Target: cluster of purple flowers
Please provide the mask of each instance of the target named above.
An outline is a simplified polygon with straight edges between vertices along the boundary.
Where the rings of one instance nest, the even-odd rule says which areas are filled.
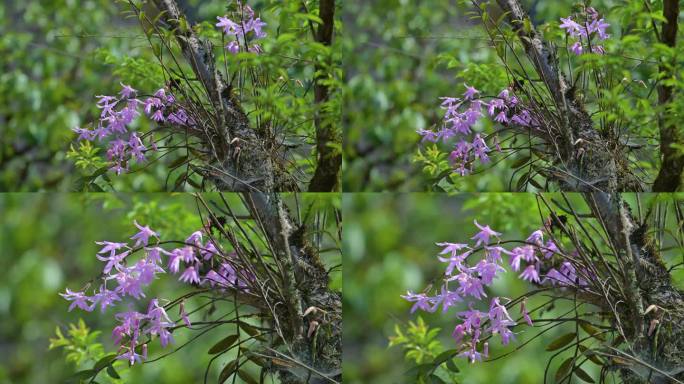
[[[102,246],[96,257],[106,263],[103,269],[102,282],[98,290],[91,295],[87,295],[86,290],[75,292],[68,289],[60,295],[70,302],[69,311],[77,307],[90,313],[98,305],[103,313],[109,306],[114,307],[127,296],[139,301],[145,297],[144,289],[156,279],[157,274],[166,272],[163,266],[162,255],[167,256],[166,269],[178,275],[183,267],[179,280],[184,282],[211,286],[219,290],[230,288],[247,291],[249,274],[239,273],[229,261],[232,255],[219,262],[213,258],[221,254],[213,240],[202,241],[203,235],[202,231],[193,232],[186,240],[184,246],[168,251],[160,247],[159,234],[147,227],[134,222],[139,231],[131,238],[135,244],[103,241],[95,243]],[[112,336],[116,344],[120,345],[118,358],[129,361],[131,365],[145,360],[147,353],[147,343],[143,341],[143,337],[159,337],[162,348],[174,341],[171,334],[176,325],[168,316],[158,297],[149,301],[146,312],[139,312],[132,309],[132,303],[129,303],[128,310],[115,314],[115,318],[119,324],[113,329]],[[179,314],[185,326],[190,327],[191,323],[182,301],[179,306]],[[142,250],[143,256],[136,261],[129,260],[132,254]],[[156,239],[156,244],[150,244],[150,239]]]
[[[491,150],[480,133],[474,133],[473,127],[485,114],[482,109],[496,122],[503,124],[515,124],[520,126],[529,127],[535,124],[529,110],[520,107],[520,100],[508,89],[502,90],[497,97],[492,98],[490,102],[486,102],[477,96],[480,91],[464,83],[466,89],[462,98],[442,97],[441,107],[445,110],[441,127],[439,131],[425,130],[419,130],[418,133],[423,137],[422,141],[436,142],[441,139],[445,144],[451,137],[458,137],[459,139],[449,157],[454,168],[462,176],[472,172],[475,160],[485,163],[489,162],[489,154]],[[494,136],[494,147],[500,151],[499,145]]]
[[[240,21],[236,22],[228,18],[228,16],[218,16],[219,23],[216,24],[217,27],[221,28],[226,35],[233,36],[235,39],[229,42],[225,48],[234,55],[240,51],[241,44],[245,44],[249,52],[258,53],[262,52],[261,46],[257,44],[248,45],[247,36],[250,32],[253,32],[252,40],[264,38],[267,34],[263,31],[263,27],[267,25],[258,17],[254,18],[255,14],[251,7],[243,5],[239,3],[240,13]]]
[[[149,149],[144,143],[138,132],[130,131],[129,126],[140,113],[140,107],[147,116],[158,123],[166,122],[177,125],[190,125],[195,123],[184,109],[177,105],[175,97],[162,87],[151,96],[143,100],[136,98],[137,91],[128,85],[121,84],[122,88],[118,96],[110,96],[104,95],[98,96],[97,106],[101,111],[97,128],[91,129],[76,127],[71,129],[79,135],[79,140],[93,141],[97,139],[101,141],[107,138],[111,138],[108,145],[107,158],[112,164],[111,168],[118,175],[128,170],[129,159],[135,158],[138,163],[146,162],[145,154]],[[156,144],[151,137],[149,145],[151,150],[156,150]]]
[[[542,230],[534,231],[527,239],[524,245],[507,250],[500,245],[500,234],[486,225],[481,225],[475,221],[475,226],[480,230],[471,239],[476,241],[474,245],[459,243],[436,243],[443,248],[438,259],[447,265],[445,270],[444,281],[439,294],[430,297],[427,293],[413,293],[409,291],[403,298],[412,303],[411,314],[418,309],[429,312],[435,312],[440,305],[444,314],[451,307],[463,302],[468,304],[468,310],[457,313],[460,321],[455,327],[452,336],[458,344],[464,347],[463,352],[458,356],[467,358],[470,362],[479,361],[488,356],[489,342],[480,343],[490,335],[499,335],[504,346],[516,338],[511,328],[518,324],[510,317],[504,304],[511,301],[507,298],[493,297],[489,302],[489,312],[484,312],[474,309],[474,304],[487,299],[485,288],[493,283],[495,278],[506,272],[502,257],[503,253],[509,256],[508,263],[514,272],[523,269],[519,278],[533,283],[566,286],[579,286],[586,285],[585,281],[579,278],[571,262],[565,260],[559,269],[551,268],[542,280],[540,274],[541,258],[549,259],[556,255],[563,255],[552,239],[544,242]],[[527,325],[534,326],[523,301],[520,305],[520,312]],[[484,256],[472,265],[466,261],[477,251],[483,251]],[[450,287],[453,281],[458,287]],[[478,344],[482,344],[482,349],[478,351]],[[496,238],[495,244],[489,241]]]
[[[587,44],[591,47],[591,52],[601,54],[605,53],[604,47],[600,45],[592,45],[591,40],[593,36],[597,36],[598,40],[607,40],[610,36],[606,33],[606,29],[610,26],[604,19],[600,17],[597,11],[592,7],[586,9],[587,18],[583,25],[573,20],[571,15],[566,18],[561,18],[562,23],[559,28],[564,29],[569,36],[578,40],[574,42],[570,49],[575,55],[580,55],[585,52],[585,48],[582,43],[582,39],[586,39]]]

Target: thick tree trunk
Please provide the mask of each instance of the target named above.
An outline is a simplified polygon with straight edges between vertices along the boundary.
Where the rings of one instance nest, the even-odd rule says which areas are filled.
[[[609,240],[619,252],[617,256],[623,266],[622,278],[626,296],[624,305],[615,305],[621,312],[621,324],[626,333],[628,346],[624,347],[633,359],[622,359],[628,363],[617,366],[625,383],[674,383],[674,378],[684,382],[684,293],[672,285],[671,276],[663,262],[646,225],[637,223],[623,199],[617,194],[594,193],[585,195],[585,199],[595,215],[603,224],[609,235]]]
[[[684,142],[684,132],[676,124],[666,121],[663,115],[667,113],[666,109],[659,118],[660,144],[662,159],[660,170],[654,183],[653,190],[659,192],[675,191],[681,188],[684,175],[684,151],[672,147],[672,144]],[[676,48],[676,39],[678,27],[679,7],[679,0],[665,0],[663,14],[666,20],[663,26],[660,38],[663,43],[672,48]],[[674,90],[672,86],[661,84],[658,88],[658,102],[664,108],[673,100]],[[674,76],[676,69],[661,64],[660,73],[668,73]],[[676,61],[668,64],[676,67]]]
[[[328,78],[325,66],[318,64],[315,69],[318,74],[316,77],[314,87],[315,103],[320,107],[315,117],[316,135],[317,166],[313,177],[309,185],[309,192],[322,192],[333,191],[338,188],[339,173],[342,161],[342,156],[340,150],[331,145],[342,143],[334,123],[324,110],[320,109],[321,105],[329,100],[330,88],[325,82]],[[335,4],[335,0],[320,0],[319,11],[319,16],[323,22],[318,28],[316,35],[316,41],[327,46],[331,46],[333,37]]]
[[[328,273],[315,250],[306,243],[305,228],[296,228],[284,208],[277,194],[245,193],[248,209],[263,227],[275,256],[284,267],[285,271],[286,321],[280,321],[289,345],[291,355],[301,363],[290,367],[281,366],[277,369],[283,384],[306,383],[330,383],[341,382],[342,342],[341,334],[342,326],[342,313],[341,294],[328,288],[329,281]]]

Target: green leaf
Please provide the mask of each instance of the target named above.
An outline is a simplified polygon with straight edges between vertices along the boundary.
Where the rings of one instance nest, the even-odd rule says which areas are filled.
[[[294,16],[297,18],[303,18],[309,20],[318,24],[323,24],[323,20],[319,17],[315,15],[306,13],[301,13]]]
[[[433,374],[429,376],[430,380],[430,383],[437,384],[446,384],[445,381],[435,374]]]
[[[621,335],[620,335],[616,337],[611,344],[612,347],[616,347],[622,344],[625,340],[623,336]]]
[[[196,181],[191,177],[188,177],[186,181],[192,186],[195,188],[199,189],[203,189],[202,188],[201,184]]]
[[[109,166],[105,166],[98,169],[92,174],[86,177],[87,179],[92,180],[104,174],[109,170]]]
[[[260,357],[251,352],[246,354],[247,358],[255,364],[261,367],[266,367],[267,365],[267,363]]]
[[[586,382],[591,383],[595,383],[594,379],[580,367],[576,366],[573,371],[576,376],[580,379]]]
[[[117,355],[115,354],[108,354],[95,363],[93,370],[98,371],[100,371],[109,365],[114,361],[116,360]]]
[[[526,189],[526,184],[530,177],[530,173],[526,173],[519,178],[517,183],[516,188],[517,191],[521,191],[524,189]]]
[[[600,333],[600,330],[595,327],[588,322],[584,321],[580,321],[579,324],[582,329],[590,335],[602,341],[605,341],[605,337]]]
[[[260,333],[256,328],[249,324],[243,321],[239,321],[238,324],[239,327],[251,336],[255,337],[259,335]]]
[[[602,366],[604,363],[593,350],[590,349],[583,345],[579,345],[578,347],[581,352],[585,356],[591,361],[600,366]]]
[[[449,360],[458,353],[458,350],[454,349],[450,349],[452,350],[448,350],[441,353],[433,360],[433,364],[436,366],[440,365],[445,362]]]
[[[569,333],[559,337],[552,342],[546,347],[546,351],[553,351],[561,348],[565,346],[575,339],[577,335],[573,332],[574,333]]]
[[[174,191],[182,191],[181,186],[182,188],[183,183],[187,180],[188,176],[188,173],[182,173],[177,179],[174,184],[173,192]]]
[[[188,159],[188,155],[180,157],[171,163],[170,163],[168,167],[172,170],[179,167],[185,163]]]
[[[434,364],[428,363],[424,363],[426,364],[419,364],[412,368],[408,370],[405,374],[410,377],[421,377],[426,375],[426,374],[434,369]]]
[[[109,365],[106,371],[109,376],[116,379],[120,379],[121,378],[117,371],[114,369],[113,365]]]
[[[208,354],[216,354],[224,351],[228,349],[237,341],[239,336],[236,334],[225,337],[214,345],[208,350]]]
[[[524,157],[519,159],[512,163],[511,168],[515,169],[519,168],[523,166],[529,162],[531,158],[531,156],[526,156]]]
[[[99,185],[94,183],[90,183],[89,185],[88,183],[88,191],[100,192],[104,192],[104,189],[100,186]]]
[[[571,369],[574,361],[573,357],[570,357],[563,361],[556,372],[555,376],[555,380],[556,382],[560,382],[561,380],[567,376]]]
[[[531,178],[527,181],[531,184],[538,189],[542,191],[546,189],[537,181],[533,178]]]
[[[238,360],[236,359],[231,361],[224,367],[219,376],[218,384],[221,384],[225,382],[234,372],[238,364]]]
[[[239,370],[238,372],[238,376],[244,381],[249,384],[258,384],[258,381],[253,378],[247,371],[243,370]]]
[[[460,372],[460,369],[455,364],[453,359],[450,359],[446,361],[446,367],[451,371],[456,373]]]
[[[85,178],[81,177],[75,179],[71,187],[72,191],[83,191],[86,182]]]
[[[97,371],[96,371],[92,369],[87,369],[89,370],[85,370],[79,371],[77,372],[66,380],[67,383],[79,383],[83,380],[89,379],[93,377],[97,374]]]

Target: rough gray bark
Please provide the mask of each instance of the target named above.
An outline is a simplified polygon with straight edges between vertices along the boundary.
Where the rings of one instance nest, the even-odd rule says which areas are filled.
[[[558,58],[555,48],[538,33],[528,15],[518,0],[496,0],[505,13],[508,21],[516,33],[536,71],[553,99],[557,117],[554,122],[555,127],[548,127],[557,141],[556,166],[562,171],[552,176],[559,183],[562,190],[569,191],[594,192],[641,191],[643,187],[627,167],[627,159],[619,144],[610,132],[601,132],[595,128],[591,118],[558,66]]]
[[[660,257],[660,253],[649,233],[647,224],[641,224],[636,222],[627,205],[619,194],[594,193],[585,194],[585,198],[594,215],[601,221],[609,236],[609,240],[619,252],[617,256],[623,266],[621,283],[625,290],[624,305],[618,305],[622,318],[621,324],[626,334],[629,354],[642,362],[631,361],[627,364],[619,366],[621,375],[625,383],[674,383],[673,378],[684,382],[684,293],[673,286],[670,273]],[[655,310],[646,311],[650,306],[654,306]],[[657,328],[650,329],[653,323]],[[610,306],[604,303],[607,310]]]
[[[278,371],[282,384],[305,383],[330,383],[341,382],[342,344],[342,311],[341,296],[339,292],[331,291],[328,287],[328,273],[314,250],[306,243],[305,228],[296,228],[282,204],[278,194],[245,193],[244,198],[251,213],[263,228],[274,255],[283,267],[284,294],[287,308],[283,315],[284,321],[279,321],[285,330],[286,343],[293,357],[302,363],[291,367],[279,367]]]

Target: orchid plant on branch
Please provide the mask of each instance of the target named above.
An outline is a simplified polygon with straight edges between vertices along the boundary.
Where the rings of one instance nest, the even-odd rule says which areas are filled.
[[[116,325],[110,334],[118,350],[101,358],[93,367],[77,373],[76,378],[92,383],[100,374],[118,378],[119,374],[113,366],[145,364],[164,358],[173,359],[173,353],[184,346],[176,344],[173,337],[182,331],[195,334],[188,342],[193,342],[211,330],[223,329],[226,336],[209,344],[208,352],[212,357],[203,376],[205,382],[211,381],[212,364],[224,362],[217,379],[221,384],[232,377],[257,383],[251,375],[255,366],[260,370],[261,380],[268,375],[276,375],[282,383],[340,383],[341,371],[341,294],[330,287],[330,276],[340,265],[328,265],[331,259],[339,259],[340,216],[335,202],[325,198],[293,198],[289,209],[277,195],[244,193],[238,201],[236,197],[195,195],[197,210],[203,225],[184,239],[169,239],[143,223],[133,222],[136,233],[126,241],[100,241],[96,257],[103,262],[102,273],[78,289],[67,288],[61,295],[70,302],[68,310],[99,311],[106,314],[115,309]],[[150,288],[158,279],[176,279],[189,290],[180,297],[149,296]],[[160,348],[174,350],[154,357],[158,338]],[[60,336],[53,344],[58,347],[65,344]]]
[[[426,147],[416,158],[428,173],[451,184],[457,184],[458,178],[478,171],[479,164],[490,164],[493,157],[499,162],[509,157],[517,157],[509,186],[512,190],[526,190],[530,187],[544,191],[555,188],[565,191],[602,192],[640,191],[673,191],[681,189],[684,167],[684,137],[679,120],[684,109],[681,50],[677,50],[679,1],[622,1],[619,7],[603,10],[587,1],[576,2],[573,14],[542,24],[531,16],[519,0],[467,1],[473,10],[471,16],[483,26],[490,46],[495,51],[501,68],[483,79],[468,78],[468,67],[457,75],[464,80],[462,95],[454,94],[442,98],[443,120],[432,128],[418,130]]]
[[[339,151],[339,59],[334,48],[335,2],[327,0],[299,2],[268,2],[261,13],[242,1],[227,1],[225,14],[217,16],[215,22],[193,22],[175,0],[161,1],[127,1],[131,15],[137,18],[154,55],[163,82],[152,89],[137,90],[137,84],[123,84],[119,94],[98,96],[99,119],[90,126],[74,128],[80,144],[69,153],[79,167],[90,171],[78,189],[98,190],[114,188],[109,175],[135,172],[167,157],[175,159],[169,163],[165,190],[203,190],[210,189],[259,192],[308,190],[313,191],[336,191],[341,158]],[[106,147],[105,159],[98,158],[90,142]]]
[[[682,350],[684,346],[684,294],[673,279],[673,273],[682,267],[681,252],[684,247],[684,205],[681,196],[608,195],[595,193],[582,195],[538,195],[539,227],[521,239],[506,239],[505,235],[475,221],[471,241],[465,243],[437,242],[441,250],[437,259],[445,265],[444,274],[422,292],[409,292],[401,297],[412,303],[411,311],[441,312],[444,316],[457,307],[450,348],[431,359],[421,358],[420,364],[409,373],[419,380],[443,380],[446,373],[459,372],[452,360],[459,357],[477,364],[503,358],[555,328],[562,327],[564,332],[545,347],[550,353],[545,372],[545,380],[555,377],[555,382],[570,382],[574,377],[587,382],[606,382],[613,374],[626,383],[666,382],[679,383],[684,381]],[[514,274],[529,285],[527,292],[519,297],[491,295],[492,285],[506,274]],[[397,335],[391,339],[391,345],[402,345],[415,357],[415,338],[397,327]],[[502,354],[495,353],[498,345],[518,344],[515,350]],[[601,374],[593,378],[586,370],[587,365],[598,365]],[[417,326],[412,323],[408,330],[415,333]],[[551,366],[555,366],[555,373],[549,373]]]

